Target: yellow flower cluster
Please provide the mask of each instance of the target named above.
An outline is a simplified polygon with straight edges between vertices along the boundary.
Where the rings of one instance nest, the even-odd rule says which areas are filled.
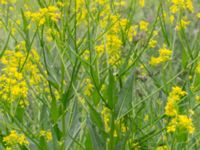
[[[139,5],[143,8],[145,5],[145,0],[139,0]]]
[[[111,111],[106,107],[104,106],[101,112],[101,113],[103,120],[105,128],[105,130],[107,133],[111,131],[110,124],[111,115]],[[116,130],[115,128],[113,136],[116,137],[118,136],[118,132],[116,131],[120,130],[120,132],[125,133],[127,132],[128,128],[123,122],[124,121],[117,120],[119,121],[114,121],[115,126]]]
[[[157,44],[157,40],[155,40],[155,38],[158,34],[158,31],[156,29],[153,33],[153,35],[148,44],[150,48],[155,48]]]
[[[33,90],[29,90],[29,94],[40,94],[44,92],[46,92],[45,94],[48,98],[48,93],[50,96],[50,92],[48,87],[48,83],[45,77],[47,75],[46,71],[42,72],[45,74],[43,75],[40,70],[40,69],[44,69],[43,66],[40,61],[40,57],[36,49],[32,48],[31,51],[27,60],[22,71],[23,75],[25,78],[29,86],[31,86],[31,89]],[[18,66],[18,68],[21,68],[23,63],[24,63],[26,56],[26,51],[25,42],[23,41],[16,45],[17,53],[21,53],[19,54],[22,55],[20,59],[20,62],[16,63]],[[59,96],[57,91],[55,91],[56,100],[57,99],[59,99]],[[12,51],[13,54],[11,55],[15,56],[16,54],[16,52]],[[34,93],[31,93],[32,92]]]
[[[7,4],[12,4],[16,3],[16,0],[0,0],[0,4],[6,5]]]
[[[106,36],[106,42],[101,44],[101,45],[96,46],[96,51],[98,55],[100,55],[107,52],[108,56],[108,63],[111,65],[117,65],[121,63],[120,59],[121,55],[122,41],[119,34],[122,31],[127,32],[128,40],[132,40],[133,37],[137,34],[136,31],[136,26],[131,26],[127,29],[126,30],[127,25],[129,22],[126,18],[120,19],[120,17],[121,16],[109,14],[111,15],[109,16],[105,14],[105,15],[101,22],[101,27],[103,30],[107,28],[106,27],[111,25],[111,27],[109,31]]]
[[[196,68],[195,72],[196,70],[196,73],[200,74],[200,60],[197,64]]]
[[[173,117],[168,126],[167,127],[167,132],[175,132],[177,128],[183,129],[187,129],[189,133],[193,133],[194,131],[194,129],[191,118],[190,118],[185,115],[183,115],[179,114],[178,109],[178,103],[181,99],[181,98],[187,94],[187,93],[180,88],[181,87],[176,86],[172,88],[172,90],[169,95],[167,100],[167,104],[165,108],[165,114],[170,117]]]
[[[173,118],[170,122],[167,128],[167,132],[175,132],[177,128],[180,129],[184,129],[182,130],[186,129],[191,135],[195,130],[195,128],[193,126],[192,119],[188,117],[185,115],[178,115],[178,116]]]
[[[159,56],[157,57],[151,57],[150,64],[153,65],[157,65],[168,61],[171,60],[172,52],[172,50],[165,48],[165,45],[163,48],[159,49]]]
[[[52,139],[52,133],[49,131],[41,130],[39,134],[40,137],[44,137],[46,139],[44,140],[51,141]]]
[[[109,35],[107,35],[107,50],[109,58],[108,63],[112,65],[119,64],[120,62],[120,54],[121,56],[120,51],[121,53],[120,49],[122,46],[122,42],[117,35],[111,34]]]
[[[148,29],[149,23],[146,21],[143,20],[139,22],[140,29],[141,31],[145,31],[145,33]]]
[[[168,146],[166,145],[162,146],[160,146],[155,149],[157,150],[169,150]]]
[[[182,10],[188,10],[192,12],[193,12],[194,8],[193,5],[192,0],[171,0],[172,6],[171,4],[170,10],[172,13],[176,13],[181,11]]]
[[[1,100],[10,104],[16,101],[23,107],[27,106],[29,103],[27,99],[28,89],[26,82],[25,82],[23,74],[20,72],[18,66],[23,57],[23,56],[20,52],[16,52],[14,56],[13,54],[15,53],[13,51],[7,50],[5,53],[4,57],[2,57],[1,63],[2,63],[4,67],[1,72],[0,81],[0,94]]]
[[[200,101],[200,96],[198,95],[195,96],[195,100],[198,104]]]
[[[180,88],[181,87],[176,86],[171,88],[173,89],[172,90],[169,95],[167,100],[167,104],[165,108],[165,114],[168,116],[172,117],[177,115],[178,113],[177,106],[177,102],[179,102],[183,96],[185,96],[187,93]]]
[[[40,58],[36,50],[32,49],[29,55],[27,61],[26,59],[25,44],[26,43],[22,42],[16,46],[16,51],[12,50],[6,50],[3,56],[0,61],[0,64],[1,62],[3,68],[0,72],[0,97],[2,102],[10,104],[13,103],[19,104],[21,107],[25,107],[29,104],[28,95],[31,94],[41,94],[47,86],[48,88],[48,83],[44,76],[45,75],[42,75],[39,68],[43,68],[43,67],[40,62]],[[49,93],[50,95],[50,91],[48,89],[47,94]],[[29,86],[30,86],[32,90],[29,90]],[[55,97],[59,98],[59,95]],[[46,75],[46,72],[43,73]]]
[[[179,30],[187,28],[187,27],[190,23],[190,21],[186,18],[188,17],[185,17],[180,20],[180,23],[177,24],[176,29]]]
[[[92,89],[94,88],[94,85],[93,85],[91,80],[89,78],[85,78],[87,79],[84,79],[84,83],[85,85],[84,90],[84,94],[87,96],[91,96]]]
[[[200,13],[197,13],[197,18],[200,19]]]
[[[104,106],[101,112],[102,117],[104,122],[105,130],[107,132],[111,131],[110,130],[110,110],[106,107]]]
[[[25,16],[30,19],[32,19],[30,20],[36,23],[40,26],[43,25],[49,20],[53,22],[57,22],[61,16],[61,14],[58,7],[54,6],[49,6],[46,8],[42,8],[38,10],[40,11],[35,12],[27,11],[25,12]]]
[[[24,134],[19,134],[14,130],[12,130],[9,135],[8,135],[4,137],[3,138],[3,142],[5,142],[7,147],[8,148],[18,144],[23,145],[29,145],[29,142],[26,138]]]

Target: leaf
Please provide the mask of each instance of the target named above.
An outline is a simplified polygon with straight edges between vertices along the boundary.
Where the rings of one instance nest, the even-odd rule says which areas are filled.
[[[124,87],[123,87],[119,93],[119,98],[117,103],[116,106],[115,112],[117,116],[117,118],[121,118],[121,115],[122,117],[124,113],[125,114],[132,108],[132,104],[133,90],[133,84],[134,76],[132,75],[130,75],[126,82]]]
[[[92,144],[92,140],[89,134],[86,134],[85,148],[87,150],[93,150]]]
[[[99,132],[97,132],[97,130],[90,120],[88,118],[87,123],[87,125],[89,129],[90,137],[92,141],[93,147],[94,150],[104,150],[106,149],[106,145],[105,141]]]
[[[56,100],[53,98],[51,102],[51,106],[50,110],[51,114],[51,118],[54,122],[57,121],[58,116],[59,118],[59,113],[57,105]]]
[[[5,44],[4,44],[2,52],[0,54],[0,59],[2,57],[8,45],[10,39],[11,33],[11,31],[10,31],[7,37]]]
[[[87,101],[85,102],[87,102],[90,109],[90,115],[91,119],[99,129],[103,129],[104,127],[103,122],[100,115],[92,105]]]
[[[21,123],[23,120],[24,113],[25,111],[23,107],[22,109],[19,105],[16,110],[15,118],[16,117]]]
[[[48,149],[48,146],[46,141],[44,137],[41,137],[39,141],[39,145],[40,145],[42,149]]]
[[[110,108],[113,109],[117,100],[117,91],[115,82],[116,82],[111,69],[110,71],[109,69],[109,83],[107,91],[108,98],[108,102],[107,102]]]

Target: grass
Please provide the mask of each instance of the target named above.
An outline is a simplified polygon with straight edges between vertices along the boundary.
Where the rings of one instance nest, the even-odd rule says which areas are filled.
[[[200,6],[198,0],[169,0],[165,1],[153,0],[146,1],[140,0],[39,0],[31,1],[21,0],[17,1],[9,0],[0,0],[0,54],[0,149],[27,150],[45,150],[49,149],[58,150],[70,149],[87,150],[138,150],[154,149],[159,150],[199,149],[200,103],[200,72],[199,49],[200,32],[199,27],[200,14],[199,10]]]

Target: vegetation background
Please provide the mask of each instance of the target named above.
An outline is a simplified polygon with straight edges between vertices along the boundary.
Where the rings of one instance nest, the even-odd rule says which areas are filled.
[[[13,150],[62,150],[66,149],[81,150],[146,150],[151,149],[161,150],[200,149],[199,117],[200,113],[200,63],[199,59],[200,41],[200,0],[194,0],[70,0],[0,0],[0,122],[0,149]]]

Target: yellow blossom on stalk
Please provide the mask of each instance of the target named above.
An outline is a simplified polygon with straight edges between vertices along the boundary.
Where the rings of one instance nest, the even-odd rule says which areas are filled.
[[[117,6],[125,6],[126,5],[126,1],[122,0],[121,0],[117,2],[114,2],[114,5]]]
[[[27,85],[25,81],[22,73],[18,71],[18,63],[23,56],[18,51],[14,56],[12,51],[7,50],[5,53],[4,58],[3,56],[1,62],[4,66],[4,67],[1,72],[0,81],[0,96],[2,101],[10,104],[16,102],[14,101],[19,102],[20,106],[24,107],[28,105],[29,103],[29,101],[27,99],[28,93],[28,89]]]
[[[185,129],[189,132],[188,133],[192,134],[195,130],[195,128],[193,126],[192,119],[188,117],[185,115],[178,115],[172,119],[169,124],[167,128],[167,132],[175,132],[177,128],[185,130],[183,129]]]
[[[104,123],[105,130],[107,133],[111,131],[110,125],[111,113],[111,112],[107,107],[103,106],[101,113],[102,118]],[[121,130],[121,133],[126,133],[128,130],[128,128],[123,121],[124,120],[116,120],[115,122],[114,120],[115,127],[119,129],[120,132]],[[117,137],[118,135],[118,130],[115,129],[114,132],[114,137]]]
[[[7,4],[12,4],[16,3],[16,0],[0,0],[0,4],[6,5]]]
[[[49,131],[41,130],[39,134],[40,137],[44,137],[47,141],[51,141],[52,139],[52,133]]]
[[[172,50],[168,49],[164,46],[163,48],[159,49],[159,56],[157,57],[151,57],[150,64],[153,65],[157,65],[168,61],[171,60],[172,52]]]
[[[139,0],[139,5],[143,8],[145,5],[145,0]]]
[[[195,68],[196,73],[200,74],[200,60],[197,64],[196,69]]]
[[[149,42],[149,47],[151,48],[155,48],[157,43],[157,41],[153,39],[152,38]]]
[[[171,0],[171,4],[170,11],[175,14],[176,13],[182,10],[188,10],[192,12],[194,11],[193,3],[192,0]]]
[[[145,122],[149,120],[149,115],[147,113],[144,117],[144,120]]]
[[[99,46],[95,46],[95,49],[98,55],[101,55],[104,51],[104,45],[97,45]]]
[[[181,19],[180,22],[176,27],[177,30],[186,29],[187,27],[190,23],[190,21],[185,17]]]
[[[139,22],[139,26],[141,31],[145,31],[145,33],[148,29],[149,23],[147,21],[143,21],[143,20]]]
[[[195,99],[198,104],[200,101],[200,96],[198,94],[196,97],[195,95]]]
[[[137,33],[138,25],[132,25],[128,30],[128,40],[131,41],[132,41],[135,36],[136,38]]]
[[[165,114],[172,117],[177,115],[178,113],[177,106],[176,106],[178,101],[180,101],[182,97],[186,95],[187,93],[180,88],[181,87],[176,86],[171,88],[173,89],[172,90],[169,95],[167,100],[167,104],[165,108]]]
[[[162,145],[164,146],[160,146],[155,149],[157,150],[169,150],[168,146],[166,145]]]
[[[110,131],[110,114],[111,116],[110,111],[107,107],[104,106],[101,112],[101,113],[103,120],[105,128],[105,131],[108,132]]]
[[[12,50],[6,50],[3,56],[0,61],[2,68],[0,72],[0,94],[1,102],[12,104],[10,103],[18,104],[22,107],[27,107],[25,106],[29,105],[28,95],[32,94],[32,90],[28,90],[30,89],[27,87],[29,86],[33,89],[34,89],[34,94],[39,94],[43,91],[43,87],[48,85],[48,84],[45,78],[41,73],[39,68],[38,65],[42,68],[42,66],[40,62],[40,58],[36,50],[34,49],[31,50],[28,58],[25,64],[24,64],[26,57],[26,53],[25,42],[23,41],[16,45],[16,51]],[[21,71],[19,70],[22,69]]]
[[[18,144],[23,145],[29,145],[29,142],[26,138],[24,134],[19,134],[14,130],[12,130],[9,135],[8,135],[4,137],[3,138],[3,142],[7,143],[5,144],[9,146],[10,146]]]
[[[109,35],[107,35],[107,40],[106,47],[108,54],[109,59],[108,62],[111,65],[116,65],[120,63],[120,58],[121,52],[120,50],[122,46],[122,42],[117,35],[111,34]]]
[[[89,60],[90,56],[90,51],[89,50],[85,50],[83,54],[83,58],[86,60]]]
[[[198,13],[197,16],[200,20],[200,13]]]
[[[57,2],[57,6],[62,7],[66,6],[65,5],[63,2],[59,1]]]
[[[32,19],[30,20],[36,23],[40,26],[45,24],[48,19],[49,19],[53,22],[57,22],[58,20],[61,16],[61,14],[58,8],[59,7],[53,6],[49,6],[46,8],[41,8],[36,12],[27,11],[25,12],[25,16],[30,19]]]
[[[181,87],[176,86],[174,87],[173,87],[168,97],[167,102],[165,109],[165,114],[170,117],[172,117],[172,119],[169,123],[167,127],[167,132],[175,132],[177,128],[182,129],[187,129],[187,131],[191,134],[193,133],[195,129],[194,130],[193,124],[191,118],[190,118],[185,115],[183,115],[179,114],[178,109],[178,103],[181,99],[181,98],[187,94],[187,93],[180,88]]]
[[[171,15],[169,19],[171,24],[173,24],[175,19],[174,15]]]
[[[92,89],[94,88],[94,85],[93,85],[91,80],[89,78],[85,78],[87,79],[84,79],[84,83],[85,85],[84,90],[84,94],[87,96],[91,96]]]

